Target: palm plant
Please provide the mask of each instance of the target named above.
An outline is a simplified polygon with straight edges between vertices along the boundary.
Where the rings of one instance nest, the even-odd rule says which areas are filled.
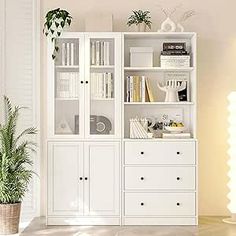
[[[149,29],[151,29],[151,25],[152,23],[150,19],[151,19],[150,12],[150,11],[134,10],[133,13],[128,19],[127,25],[130,26],[134,24],[135,25],[137,25],[143,23],[148,26]]]
[[[21,202],[28,189],[28,186],[34,172],[30,168],[33,163],[31,159],[31,155],[32,151],[35,151],[35,143],[28,140],[29,136],[34,135],[38,132],[36,129],[32,127],[26,129],[17,135],[16,132],[19,111],[23,108],[18,106],[12,107],[10,100],[4,95],[5,115],[5,123],[0,125],[0,204],[12,204]]]

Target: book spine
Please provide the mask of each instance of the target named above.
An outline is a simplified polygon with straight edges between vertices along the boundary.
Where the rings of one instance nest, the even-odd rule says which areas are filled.
[[[96,65],[100,65],[100,41],[96,41]]]
[[[126,81],[126,102],[130,102],[130,78],[131,77],[127,76]]]
[[[66,64],[66,60],[65,53],[66,55],[65,51],[66,53],[66,47],[65,43],[62,43],[62,50],[61,48],[62,52],[61,50],[61,56],[62,66],[65,66]]]
[[[66,61],[66,65],[69,66],[70,64],[70,43],[67,43],[66,46],[67,46],[66,49],[66,57],[67,57]]]
[[[104,43],[102,40],[101,45],[101,51],[100,49],[101,54],[101,58],[100,65],[104,65]]]
[[[109,47],[110,49],[110,43],[108,42],[104,42],[104,49],[105,47],[104,54],[104,59],[105,57],[104,64],[106,65],[110,65],[110,52]]]
[[[108,98],[112,98],[112,80],[111,73],[109,73],[107,74],[108,78]]]
[[[133,76],[130,76],[130,102],[134,102],[133,92],[134,88],[133,80]]]
[[[95,48],[95,43],[93,40],[91,43],[91,65],[95,65],[96,63],[96,58],[95,60],[96,56],[96,48],[95,50],[96,46]]]
[[[71,43],[71,65],[74,66],[74,43]]]
[[[103,73],[103,98],[107,98],[107,92],[106,87],[107,73]]]
[[[145,76],[142,76],[141,79],[141,96],[142,100],[140,101],[145,102],[146,101],[146,97],[145,94],[146,96],[146,92],[145,89],[146,91],[145,84],[145,79],[146,81]]]

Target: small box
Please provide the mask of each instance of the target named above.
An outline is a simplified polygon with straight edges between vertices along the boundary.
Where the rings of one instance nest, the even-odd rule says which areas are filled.
[[[130,50],[130,66],[133,67],[153,67],[153,48],[151,47],[131,47]]]

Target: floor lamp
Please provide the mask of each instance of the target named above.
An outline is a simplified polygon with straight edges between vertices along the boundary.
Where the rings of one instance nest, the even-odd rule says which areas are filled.
[[[228,208],[231,213],[231,218],[228,218],[223,220],[225,223],[236,224],[236,90],[235,92],[231,92],[228,97],[228,101],[229,103],[228,107],[229,115],[228,119],[229,125],[228,134],[229,132],[229,137],[228,141],[229,147],[228,153],[229,157],[228,163],[230,170],[229,168],[228,176],[230,179],[228,183],[228,186],[230,191],[228,195],[228,197],[230,201],[228,205]]]

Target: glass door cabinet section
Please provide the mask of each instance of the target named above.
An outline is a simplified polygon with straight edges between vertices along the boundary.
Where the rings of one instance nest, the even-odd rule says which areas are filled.
[[[86,34],[85,39],[85,48],[86,62],[85,69],[86,84],[85,99],[86,97],[85,105],[86,109],[85,116],[85,131],[87,137],[102,138],[106,137],[115,138],[120,136],[120,122],[121,118],[120,116],[121,96],[120,92],[121,76],[120,70],[121,66],[121,38],[119,34],[112,33],[102,34],[92,33],[94,34]]]
[[[66,32],[56,40],[55,46],[51,42],[48,58],[50,58],[48,88],[48,96],[49,136],[52,138],[64,139],[65,138],[75,139],[94,138],[121,138],[121,128],[120,124],[121,120],[121,35],[118,33],[82,33]],[[55,47],[58,48],[55,59],[51,59]]]

